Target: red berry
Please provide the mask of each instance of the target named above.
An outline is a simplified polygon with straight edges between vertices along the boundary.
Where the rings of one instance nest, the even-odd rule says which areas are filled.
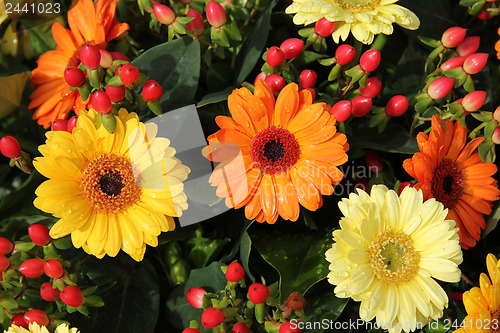
[[[500,126],[496,128],[492,136],[492,142],[495,144],[500,144]]]
[[[142,91],[142,95],[145,101],[154,101],[158,100],[162,97],[163,93],[163,88],[154,80],[150,80],[145,83]]]
[[[10,261],[5,255],[1,254],[0,255],[0,278],[2,275],[1,273],[8,269],[10,266]]]
[[[246,324],[242,322],[238,322],[236,323],[235,323],[231,331],[231,333],[249,333],[249,328],[245,325]]]
[[[477,15],[477,18],[480,20],[485,21],[489,20],[493,18],[493,16],[489,11],[485,10],[481,10]]]
[[[83,65],[84,65],[89,69],[93,70],[97,68],[100,64],[100,55],[99,48],[93,45],[84,45],[80,51],[80,59]]]
[[[335,22],[332,22],[323,17],[316,22],[315,27],[315,33],[322,37],[327,37],[332,34],[335,28]]]
[[[343,66],[348,64],[354,60],[356,56],[356,52],[354,48],[350,45],[346,44],[341,44],[343,45],[338,46],[336,50],[335,55],[336,60],[339,65]]]
[[[289,322],[284,322],[286,323],[281,324],[279,328],[279,333],[300,333],[300,330],[296,322],[295,323]]]
[[[310,88],[314,86],[316,84],[317,80],[317,74],[315,71],[311,70],[303,70],[300,75],[299,78],[299,84],[301,88]]]
[[[262,284],[258,283],[253,283],[253,284],[249,286],[248,290],[249,298],[252,303],[257,304],[264,303],[268,297],[269,295],[269,288],[266,286]]]
[[[92,96],[91,102],[92,106],[93,109],[99,113],[104,114],[106,114],[110,112],[112,108],[112,105],[111,100],[107,93],[101,90],[97,90]]]
[[[276,46],[274,46],[268,49],[266,56],[266,62],[270,65],[268,66],[274,67],[280,65],[284,62],[285,58],[284,52],[279,48]]]
[[[68,120],[64,119],[56,119],[52,124],[52,131],[67,131]]]
[[[313,102],[315,100],[316,92],[314,89],[315,88],[305,88],[298,91],[304,90],[307,90],[311,93]]]
[[[33,309],[29,311],[28,311],[24,314],[24,318],[25,322],[29,325],[31,323],[36,323],[40,326],[47,326],[49,323],[49,319],[47,315],[44,311],[37,309]]]
[[[448,60],[440,66],[441,70],[445,71],[462,66],[466,58],[467,57],[455,57]]]
[[[475,74],[480,72],[485,66],[488,58],[488,54],[486,53],[476,53],[467,57],[463,65],[463,67],[464,71],[468,74]]]
[[[21,154],[21,149],[17,139],[11,136],[5,136],[0,139],[0,152],[5,156],[9,158],[16,158],[20,156]]]
[[[64,73],[64,77],[67,84],[71,87],[79,87],[83,85],[86,81],[86,77],[84,72],[79,68],[72,66],[70,66],[65,69]]]
[[[409,102],[406,96],[400,95],[396,95],[391,98],[388,102],[386,106],[385,111],[387,115],[396,117],[399,116],[403,115],[407,110],[409,106]]]
[[[33,258],[35,259],[30,259],[24,262],[19,266],[18,271],[23,275],[29,278],[37,278],[41,276],[44,272],[44,260],[39,258]]]
[[[265,80],[266,78],[266,74],[264,72],[260,72],[262,73],[259,73],[256,77],[254,81],[254,86],[256,85],[258,80]]]
[[[62,301],[66,304],[73,307],[77,307],[81,306],[83,302],[83,298],[81,290],[78,287],[74,286],[66,286],[61,292],[59,296],[60,296],[61,301]]]
[[[382,160],[378,155],[378,154],[372,151],[369,151],[365,156],[365,163],[367,166],[370,172],[377,174],[383,170],[384,168],[384,164]]]
[[[408,181],[406,182],[404,182],[399,185],[398,190],[398,195],[402,195],[401,194],[404,189],[405,188],[409,186],[409,187],[413,187],[414,185],[414,184]]]
[[[221,324],[224,320],[224,316],[223,312],[219,309],[215,308],[209,308],[204,311],[202,315],[201,320],[203,327],[208,328],[212,328],[216,327]]]
[[[473,112],[479,110],[484,103],[486,98],[486,92],[484,91],[474,91],[470,93],[469,93],[462,99],[461,103],[464,110],[468,112]]]
[[[14,249],[14,245],[9,239],[2,237],[0,237],[0,254],[5,255],[9,255],[12,251]]]
[[[28,330],[29,329],[29,325],[26,322],[24,318],[24,313],[17,313],[12,317],[10,321],[10,325],[15,325],[19,327],[22,327]]]
[[[446,77],[440,77],[432,82],[429,86],[427,92],[429,96],[430,97],[435,100],[437,100],[443,98],[448,95],[452,91],[454,83],[454,79]]]
[[[114,87],[108,85],[106,88],[106,93],[112,102],[115,103],[121,102],[125,97],[126,91],[124,86]]]
[[[46,226],[39,224],[33,224],[28,227],[28,232],[29,236],[34,243],[39,246],[44,246],[48,244],[49,244],[52,239],[49,234],[49,230]]]
[[[367,79],[367,82],[365,88],[359,88],[359,93],[364,96],[371,98],[374,98],[380,93],[382,86],[381,80],[377,77],[371,77]]]
[[[301,293],[297,292],[292,292],[289,296],[286,302],[287,305],[289,309],[295,311],[299,311],[305,307],[306,303],[306,302],[304,298]]]
[[[352,105],[350,101],[348,100],[341,100],[334,104],[331,109],[331,113],[335,116],[336,120],[340,122],[344,121],[348,119],[352,113]]]
[[[60,278],[64,274],[64,270],[60,261],[56,259],[49,259],[45,262],[44,267],[44,271],[47,276],[54,278]]]
[[[99,49],[100,55],[100,66],[104,68],[108,68],[112,65],[113,59],[111,53],[103,49]]]
[[[206,16],[209,23],[212,27],[217,28],[218,28],[224,25],[226,18],[226,14],[222,6],[217,2],[213,0],[210,0],[207,5],[206,10]]]
[[[362,190],[368,194],[370,194],[369,180],[366,178],[357,177],[355,181],[355,189],[359,189]]]
[[[372,106],[372,99],[368,97],[364,96],[358,96],[354,98],[353,98],[351,102],[352,108],[352,115],[355,117],[362,117],[366,115],[370,110]]]
[[[138,80],[140,76],[140,74],[139,70],[135,66],[128,64],[122,66],[120,72],[120,77],[122,82],[126,87],[131,86],[134,82]]]
[[[500,106],[498,106],[494,112],[493,114],[493,118],[498,122],[500,122]]]
[[[170,25],[176,19],[175,14],[170,8],[164,5],[160,4],[155,4],[154,7],[154,14],[157,20],[161,23],[166,25]]]
[[[285,59],[291,59],[296,57],[300,55],[302,52],[304,48],[304,42],[301,40],[297,38],[290,38],[286,40],[280,45],[280,49],[283,51]]]
[[[200,309],[203,307],[203,298],[206,293],[207,295],[207,291],[202,288],[196,287],[191,287],[193,288],[189,288],[186,292],[186,297],[189,304],[194,307]]]
[[[235,282],[239,281],[244,278],[245,274],[245,271],[243,267],[237,262],[232,262],[227,268],[226,275],[226,279],[230,282]]]
[[[480,37],[476,36],[472,36],[466,38],[457,46],[456,51],[459,56],[466,57],[470,55],[475,53],[478,50],[480,42]]]
[[[265,78],[266,83],[268,84],[272,91],[274,93],[278,92],[282,90],[286,84],[286,82],[284,78],[276,74],[271,74]]]
[[[181,332],[184,333],[201,333],[201,331],[197,329],[193,328],[186,328]]]
[[[120,52],[116,51],[111,51],[110,53],[114,61],[115,60],[120,60],[130,62],[130,59],[124,54]]]
[[[53,284],[50,282],[47,282],[43,283],[40,289],[40,294],[42,298],[46,301],[50,302],[56,300],[59,296],[60,292],[58,288],[53,288]]]
[[[372,49],[374,50],[369,50],[363,53],[360,58],[360,68],[366,72],[371,72],[375,70],[379,65],[380,64],[381,56],[380,51],[376,49]]]
[[[186,16],[187,17],[191,17],[195,18],[193,20],[186,24],[186,28],[196,36],[201,36],[204,32],[204,23],[203,18],[200,13],[196,10],[191,8],[188,12]]]
[[[443,34],[441,40],[442,45],[447,48],[452,48],[457,46],[464,40],[466,32],[466,29],[465,29],[458,27],[454,27],[447,29]]]

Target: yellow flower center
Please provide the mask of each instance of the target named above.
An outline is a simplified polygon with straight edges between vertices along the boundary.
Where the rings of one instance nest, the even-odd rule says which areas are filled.
[[[380,0],[332,0],[333,2],[344,10],[353,13],[364,12],[369,11],[374,9],[380,4]]]
[[[417,273],[420,256],[414,249],[413,242],[404,232],[400,231],[386,230],[377,235],[369,247],[369,252],[370,264],[377,278],[389,284],[397,284],[407,282]]]
[[[142,189],[137,185],[130,160],[126,157],[113,154],[100,154],[93,158],[86,166],[82,174],[80,182],[80,189],[82,197],[86,199],[92,209],[100,213],[112,214],[116,214],[124,211],[132,205],[140,200]]]

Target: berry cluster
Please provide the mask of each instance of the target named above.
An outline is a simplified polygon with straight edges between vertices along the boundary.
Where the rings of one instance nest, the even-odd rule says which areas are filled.
[[[88,316],[87,306],[102,306],[104,302],[97,296],[93,294],[97,287],[86,288],[82,290],[78,283],[79,275],[70,272],[70,264],[59,256],[57,252],[57,242],[53,242],[49,234],[49,229],[43,224],[31,224],[28,229],[29,240],[11,242],[8,238],[0,237],[0,272],[2,277],[0,294],[2,298],[1,310],[10,319],[10,323],[28,329],[30,323],[35,322],[42,326],[57,326],[65,312],[70,313],[77,311]],[[40,307],[40,302],[34,302],[40,298],[46,302],[52,303],[56,306],[44,307],[45,311],[31,307],[36,304]]]
[[[468,13],[473,16],[482,21],[486,21],[491,19],[495,16],[499,15],[500,11],[500,6],[497,4],[498,0],[461,0],[460,5],[468,7]]]
[[[266,331],[272,333],[301,333],[298,329],[291,325],[287,318],[293,316],[299,320],[304,320],[303,308],[308,304],[301,293],[294,292],[280,305],[276,297],[277,291],[277,283],[269,287],[260,283],[253,283],[248,288],[247,294],[248,300],[239,297],[240,291],[237,287],[245,288],[245,270],[238,262],[233,262],[227,266],[222,268],[228,282],[225,289],[214,293],[209,293],[202,288],[194,287],[187,290],[186,295],[188,303],[195,308],[204,309],[201,318],[201,326],[206,329],[211,329],[215,332],[249,333],[253,325],[263,324]],[[184,329],[182,333],[201,333],[200,326],[197,321],[191,321],[189,328]]]

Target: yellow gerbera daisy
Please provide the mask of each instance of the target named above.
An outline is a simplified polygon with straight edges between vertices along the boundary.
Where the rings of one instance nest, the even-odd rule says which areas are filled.
[[[335,42],[338,43],[340,38],[345,41],[351,31],[356,39],[365,44],[372,44],[375,35],[382,33],[387,35],[392,34],[393,30],[392,24],[395,23],[407,29],[414,30],[420,26],[420,22],[417,16],[411,11],[401,6],[393,4],[399,0],[293,0],[293,3],[286,9],[286,13],[291,14],[296,14],[292,20],[297,25],[302,24],[307,25],[315,22],[324,17],[328,20],[335,23],[335,29],[332,35]]]
[[[463,303],[468,315],[465,318],[462,328],[458,329],[454,333],[492,332],[498,332],[500,328],[500,263],[493,254],[488,254],[486,260],[489,277],[485,274],[481,273],[479,281],[481,288],[475,287],[463,294]]]
[[[47,139],[46,144],[38,147],[43,156],[34,160],[34,165],[38,171],[49,179],[40,185],[36,191],[37,197],[34,202],[36,207],[61,219],[50,229],[50,234],[54,239],[71,234],[74,247],[82,247],[88,253],[101,258],[105,255],[116,256],[120,248],[138,261],[142,260],[145,252],[146,244],[157,247],[158,241],[157,237],[161,232],[175,229],[174,216],[180,216],[182,211],[187,209],[186,196],[183,191],[183,183],[190,170],[174,157],[175,152],[168,139],[156,137],[158,127],[152,123],[144,124],[139,121],[137,114],[121,109],[116,117],[116,130],[111,134],[101,125],[97,130],[94,124],[97,114],[94,110],[82,112],[72,133],[61,131],[50,131],[46,133]]]
[[[3,332],[10,333],[49,333],[48,329],[44,326],[40,326],[35,322],[29,324],[29,330],[26,329],[22,327],[15,325],[10,326],[8,330]],[[77,333],[80,331],[76,328],[72,328],[70,329],[68,325],[64,323],[63,323],[58,326],[54,332],[55,333]]]
[[[377,323],[391,332],[414,331],[420,324],[424,325],[428,320],[440,318],[448,304],[448,298],[445,292],[433,278],[449,282],[459,282],[461,275],[458,265],[462,262],[462,254],[459,242],[459,238],[454,220],[445,220],[447,213],[442,204],[433,199],[423,202],[422,192],[410,187],[404,189],[400,197],[393,191],[382,185],[372,186],[370,195],[359,189],[357,195],[353,193],[338,204],[344,216],[340,222],[340,229],[333,231],[335,243],[326,253],[326,258],[330,263],[328,281],[335,286],[336,297],[349,298],[361,302],[359,314],[361,319],[368,321],[376,317]]]

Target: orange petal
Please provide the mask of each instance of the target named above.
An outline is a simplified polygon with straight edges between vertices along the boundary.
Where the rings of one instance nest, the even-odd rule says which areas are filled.
[[[299,101],[298,86],[294,83],[290,83],[282,89],[278,96],[275,107],[275,112],[274,117],[272,121],[273,125],[278,127],[287,128],[290,121],[295,115],[298,109],[299,105]]]

